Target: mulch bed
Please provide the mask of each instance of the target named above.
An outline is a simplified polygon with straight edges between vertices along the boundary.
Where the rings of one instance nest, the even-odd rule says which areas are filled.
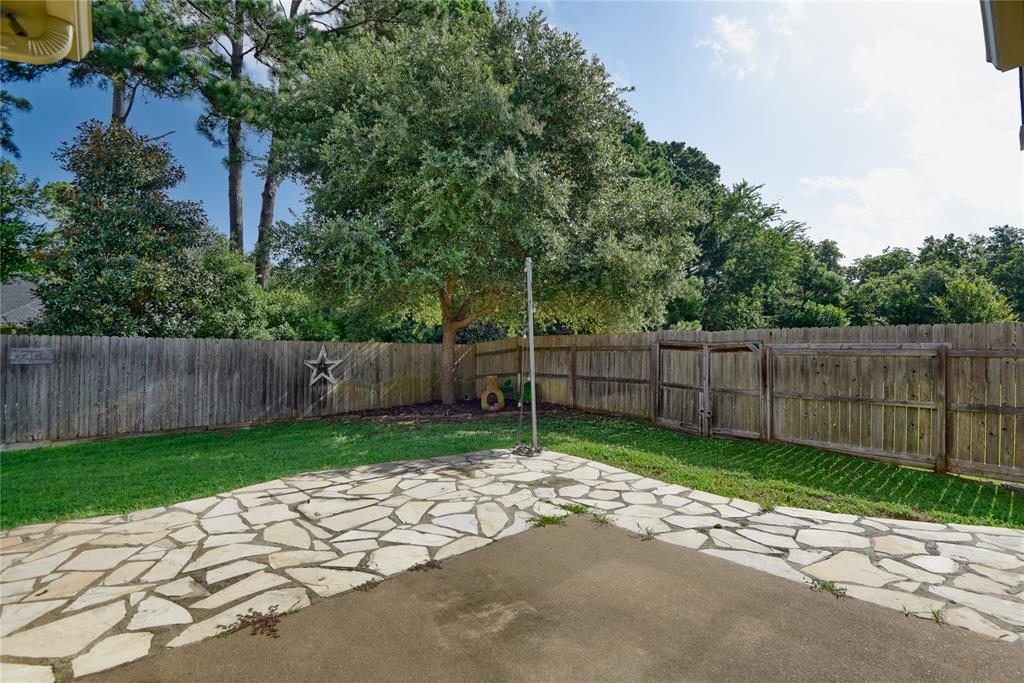
[[[379,423],[425,423],[448,424],[472,422],[484,419],[499,419],[519,415],[518,403],[508,401],[504,410],[496,412],[483,411],[478,400],[459,401],[450,407],[434,402],[346,413],[332,418],[344,421],[365,421]],[[550,416],[580,417],[587,414],[580,411],[572,410],[556,404],[548,404],[540,403],[538,407],[538,413]],[[529,404],[524,407],[524,416],[529,417]]]

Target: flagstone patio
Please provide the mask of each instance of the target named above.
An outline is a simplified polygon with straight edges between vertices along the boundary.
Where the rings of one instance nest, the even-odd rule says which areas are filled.
[[[569,514],[557,505],[578,502],[621,527],[797,582],[832,581],[852,597],[925,618],[940,616],[948,623],[1009,642],[1018,642],[1024,632],[1024,530],[884,519],[791,508],[762,509],[757,504],[667,484],[576,457],[548,452],[532,458],[491,450],[483,453],[304,474],[168,507],[94,519],[24,527],[0,533],[0,672],[3,682],[65,680],[112,668],[164,648],[177,648],[214,636],[248,609],[290,611],[432,559],[443,560],[529,529],[532,516]]]

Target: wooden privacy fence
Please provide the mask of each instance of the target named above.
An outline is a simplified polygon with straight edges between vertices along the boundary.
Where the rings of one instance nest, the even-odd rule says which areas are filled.
[[[668,332],[622,335],[541,337],[536,344],[539,400],[591,411],[643,418],[661,426],[706,436],[725,436],[791,443],[946,471],[1024,481],[1024,324],[1007,324],[748,330],[722,333]],[[521,339],[477,344],[471,365],[478,392],[487,374],[511,380],[526,363]]]
[[[780,441],[948,471],[1024,481],[1024,324],[997,324],[651,333],[537,338],[538,392],[541,400],[595,412],[631,416],[695,434]],[[0,426],[3,444],[45,443],[93,437],[225,427],[329,416],[353,411],[434,401],[440,397],[441,348],[424,344],[324,343],[337,382],[310,382],[311,369],[303,363],[320,355],[320,342],[0,335]],[[507,339],[458,349],[457,392],[461,396],[478,395],[487,374],[515,380],[517,368],[526,368],[521,339]]]
[[[440,399],[441,347],[427,344],[324,343],[328,360],[339,362],[332,370],[335,383],[322,379],[311,385],[312,370],[303,363],[318,357],[322,343],[240,340],[0,335],[0,423],[3,444],[42,443],[93,437],[223,427],[328,416],[352,411],[426,402]]]

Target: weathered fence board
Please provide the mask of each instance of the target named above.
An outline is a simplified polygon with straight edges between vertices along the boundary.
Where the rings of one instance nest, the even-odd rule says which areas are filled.
[[[710,333],[693,331],[537,338],[537,383],[540,400],[598,412],[626,415],[698,434],[732,436],[789,442],[935,469],[1024,481],[1024,323],[731,331]],[[196,339],[165,339],[0,335],[0,426],[3,444],[43,443],[101,436],[210,428],[309,418],[437,400],[440,393],[440,346],[410,344],[326,343],[329,358],[342,361],[334,371],[337,382],[309,384],[310,372],[302,361],[317,358],[321,343]],[[455,380],[458,396],[478,395],[488,374],[517,384],[528,366],[521,339],[508,339],[458,348]],[[16,364],[9,361],[10,348],[53,348],[53,363]]]
[[[3,444],[46,443],[102,436],[162,432],[263,423],[326,416],[361,410],[427,402],[440,398],[440,346],[424,344],[325,343],[329,359],[342,361],[334,371],[335,385],[322,380],[310,386],[310,371],[302,361],[316,358],[322,345],[318,342],[281,342],[246,340],[120,338],[107,337],[0,335],[0,423]],[[53,363],[22,365],[9,363],[10,348],[53,348]],[[457,386],[462,396],[471,394],[465,366],[457,371]],[[467,346],[460,353],[473,352]]]
[[[696,332],[666,332],[620,335],[537,337],[538,388],[541,400],[593,411],[643,418],[665,427],[711,436],[718,435],[781,441],[946,471],[1024,481],[1024,324],[929,325]],[[525,364],[521,340],[505,340],[475,345],[477,390],[489,373],[512,379]]]

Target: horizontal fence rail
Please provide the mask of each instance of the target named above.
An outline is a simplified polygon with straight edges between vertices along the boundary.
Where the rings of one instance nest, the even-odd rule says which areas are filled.
[[[0,426],[3,444],[47,443],[96,437],[227,427],[324,417],[355,411],[427,402],[440,399],[441,347],[428,344],[338,343],[239,340],[0,335]],[[330,364],[332,383],[324,377],[312,384],[313,369],[305,361],[316,361],[322,347]]]
[[[539,400],[594,412],[645,419],[660,426],[706,436],[729,436],[804,445],[864,457],[952,472],[1024,481],[1024,324],[1012,323],[758,330],[538,337],[536,351]],[[488,374],[515,381],[527,366],[521,339],[476,344],[472,374],[479,393]]]

